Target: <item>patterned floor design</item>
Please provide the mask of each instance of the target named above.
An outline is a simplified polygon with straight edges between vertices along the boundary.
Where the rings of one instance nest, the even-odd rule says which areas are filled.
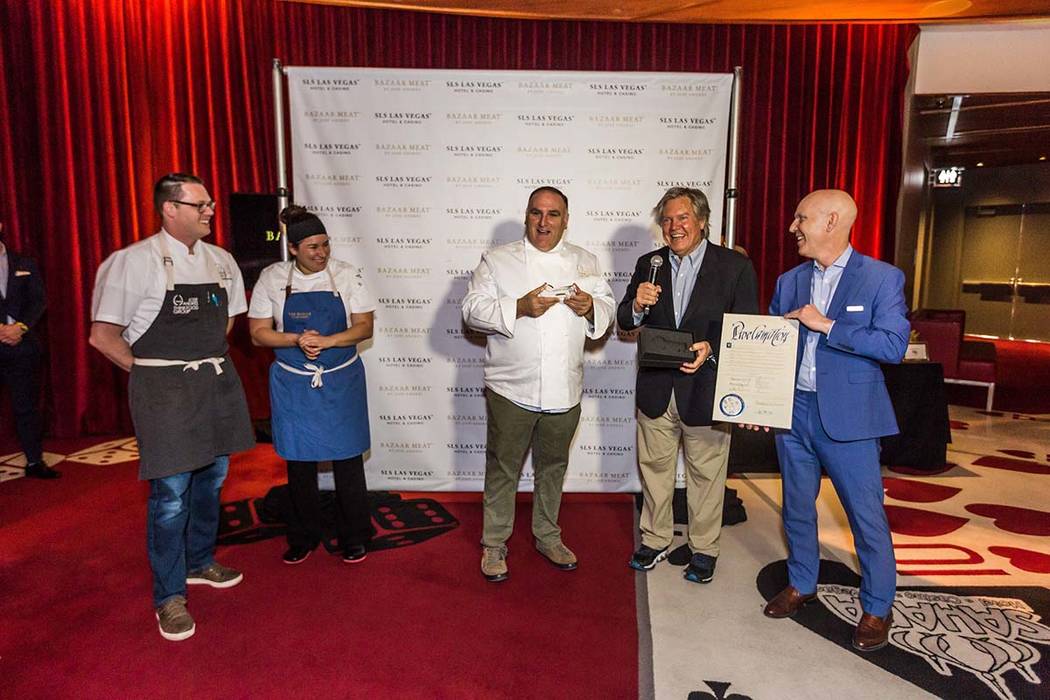
[[[641,633],[643,675],[639,684],[643,697],[728,700],[768,698],[889,697],[1043,698],[1050,686],[1050,478],[1050,417],[953,407],[949,466],[935,474],[887,467],[883,477],[898,563],[898,596],[890,648],[863,656],[848,647],[849,632],[856,617],[856,562],[843,511],[826,479],[820,495],[821,541],[825,567],[818,601],[793,620],[768,620],[760,612],[767,598],[782,585],[786,552],[780,521],[780,486],[778,474],[751,474],[730,479],[747,506],[748,522],[724,530],[716,580],[704,586],[683,582],[680,568],[665,563],[640,579],[639,620],[648,621]],[[135,440],[124,438],[85,447],[85,440],[45,455],[50,465],[65,461],[104,466],[137,460]],[[22,477],[24,464],[19,454],[0,455],[0,481]]]
[[[760,613],[766,599],[783,586],[786,549],[780,524],[780,476],[754,475],[731,479],[747,506],[749,522],[724,530],[716,579],[706,586],[687,584],[676,566],[663,565],[646,578],[653,651],[653,687],[656,698],[732,698],[923,697],[1046,698],[1050,674],[1050,502],[1050,418],[952,407],[953,443],[949,450],[949,467],[936,474],[885,469],[886,502],[898,561],[898,592],[891,646],[866,656],[849,648],[849,634],[859,614],[856,597],[857,565],[845,516],[827,478],[819,498],[822,556],[825,561],[818,603],[794,620],[768,620]]]

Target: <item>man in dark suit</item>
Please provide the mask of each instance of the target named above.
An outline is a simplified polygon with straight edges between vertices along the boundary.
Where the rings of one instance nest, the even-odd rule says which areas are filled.
[[[763,613],[772,618],[791,617],[816,594],[819,565],[816,499],[820,488],[821,467],[828,473],[848,517],[861,567],[860,599],[863,612],[853,636],[853,647],[866,652],[885,646],[891,624],[896,578],[893,547],[884,507],[878,438],[899,432],[879,363],[900,363],[905,352],[909,335],[902,270],[854,251],[848,238],[858,210],[851,196],[839,190],[819,190],[801,200],[790,228],[802,256],[812,259],[780,276],[769,312],[800,321],[799,353],[791,430],[777,433],[776,444],[783,480],[783,519],[790,552],[788,560],[789,585],[769,602]]]
[[[3,244],[3,225],[0,221],[0,380],[7,386],[11,396],[17,434],[26,459],[25,476],[39,478],[55,478],[61,475],[43,462],[42,435],[42,424],[39,406],[38,365],[41,348],[33,328],[45,311],[45,299],[44,286],[34,260],[16,254]]]
[[[652,211],[667,246],[640,257],[616,316],[621,329],[630,330],[645,325],[691,331],[693,342],[689,349],[696,358],[676,368],[639,368],[636,384],[638,461],[643,491],[643,506],[640,521],[642,545],[629,562],[632,568],[646,572],[667,556],[674,532],[672,504],[679,443],[684,445],[688,510],[688,541],[692,556],[684,578],[704,584],[713,578],[718,549],[730,437],[728,424],[711,425],[716,373],[713,350],[719,347],[723,313],[758,313],[756,276],[751,262],[745,256],[709,242],[707,226],[710,209],[705,195],[697,189],[670,188]],[[648,282],[654,255],[660,259],[655,283]]]

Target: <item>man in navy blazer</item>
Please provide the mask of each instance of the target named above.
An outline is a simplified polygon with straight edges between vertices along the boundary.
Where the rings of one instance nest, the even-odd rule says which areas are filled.
[[[38,363],[41,347],[32,329],[45,311],[44,286],[35,262],[8,249],[0,242],[0,381],[7,385],[11,396],[17,434],[27,462],[25,476],[40,478],[54,478],[61,475],[43,461],[42,438],[42,422],[39,408]],[[0,221],[0,241],[2,241],[3,225]]]
[[[903,288],[904,276],[900,269],[852,250],[848,236],[858,211],[852,197],[841,190],[818,190],[800,201],[790,228],[802,256],[812,259],[779,276],[769,313],[799,320],[800,334],[792,429],[776,434],[776,446],[783,479],[783,519],[790,551],[788,561],[789,586],[771,600],[763,612],[771,618],[790,617],[815,596],[819,566],[816,499],[820,488],[822,466],[827,472],[844,507],[854,538],[861,569],[860,599],[864,611],[853,635],[853,646],[864,652],[884,647],[891,624],[896,577],[893,547],[884,507],[879,455],[879,438],[899,431],[879,363],[900,363],[910,337]]]
[[[675,186],[667,191],[653,210],[654,221],[660,226],[666,246],[640,257],[616,314],[619,328],[629,331],[646,325],[690,332],[693,342],[688,348],[696,358],[677,367],[661,368],[639,367],[636,380],[637,450],[643,497],[640,519],[641,545],[628,564],[639,571],[649,571],[668,556],[674,535],[673,501],[679,444],[683,446],[688,517],[687,538],[692,557],[683,574],[689,582],[704,583],[712,581],[718,557],[730,441],[730,424],[716,424],[712,418],[716,372],[713,355],[719,347],[724,313],[758,313],[756,271],[747,257],[708,241],[709,202],[702,191]],[[654,278],[650,277],[654,258],[660,261]]]

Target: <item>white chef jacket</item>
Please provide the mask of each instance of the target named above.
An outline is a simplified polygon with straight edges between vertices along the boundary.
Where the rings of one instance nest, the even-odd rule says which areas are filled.
[[[292,283],[292,293],[323,291],[332,292],[329,269],[346,311],[348,328],[352,326],[350,315],[375,311],[376,301],[366,286],[361,270],[350,264],[329,257],[326,269],[316,273],[304,274],[295,266],[295,260],[273,263],[262,271],[252,293],[247,317],[260,319],[275,318],[275,330],[283,332],[283,314],[289,269],[293,268]]]
[[[542,252],[525,238],[485,252],[471,278],[462,308],[463,319],[470,328],[489,334],[483,380],[489,389],[513,402],[545,411],[567,410],[580,402],[582,390],[584,340],[602,337],[608,328],[614,315],[615,301],[611,288],[601,275],[595,256],[582,248],[566,242],[564,238],[551,251]],[[538,318],[516,317],[517,299],[544,283],[557,287],[575,283],[593,297],[594,323],[578,315],[563,303],[556,304]]]
[[[174,280],[176,284],[194,284],[215,283],[215,269],[222,278],[228,297],[228,315],[232,317],[245,312],[247,305],[242,275],[232,255],[220,247],[199,240],[195,243],[192,255],[188,247],[162,229],[158,233],[111,254],[98,269],[92,297],[92,320],[124,326],[123,337],[131,345],[149,329],[159,313],[166,295],[166,281],[159,239],[164,238],[173,260]]]

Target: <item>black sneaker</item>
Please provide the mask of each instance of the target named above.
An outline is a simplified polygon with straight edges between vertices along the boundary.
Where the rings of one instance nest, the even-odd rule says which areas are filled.
[[[344,550],[343,559],[344,563],[354,564],[363,561],[367,556],[366,547],[362,544],[348,545]]]
[[[689,564],[684,571],[684,578],[689,581],[699,583],[708,583],[713,579],[717,558],[707,555],[698,553],[694,553]]]
[[[636,570],[643,571],[648,571],[652,569],[661,561],[667,558],[669,551],[669,547],[665,547],[661,549],[654,549],[643,544],[633,555],[629,563],[630,567]]]
[[[283,562],[290,565],[293,565],[301,563],[307,559],[313,550],[312,548],[291,546],[284,554],[282,558]]]
[[[45,462],[42,461],[29,464],[25,467],[25,476],[33,478],[44,479],[52,479],[61,477],[61,473],[51,468]]]

